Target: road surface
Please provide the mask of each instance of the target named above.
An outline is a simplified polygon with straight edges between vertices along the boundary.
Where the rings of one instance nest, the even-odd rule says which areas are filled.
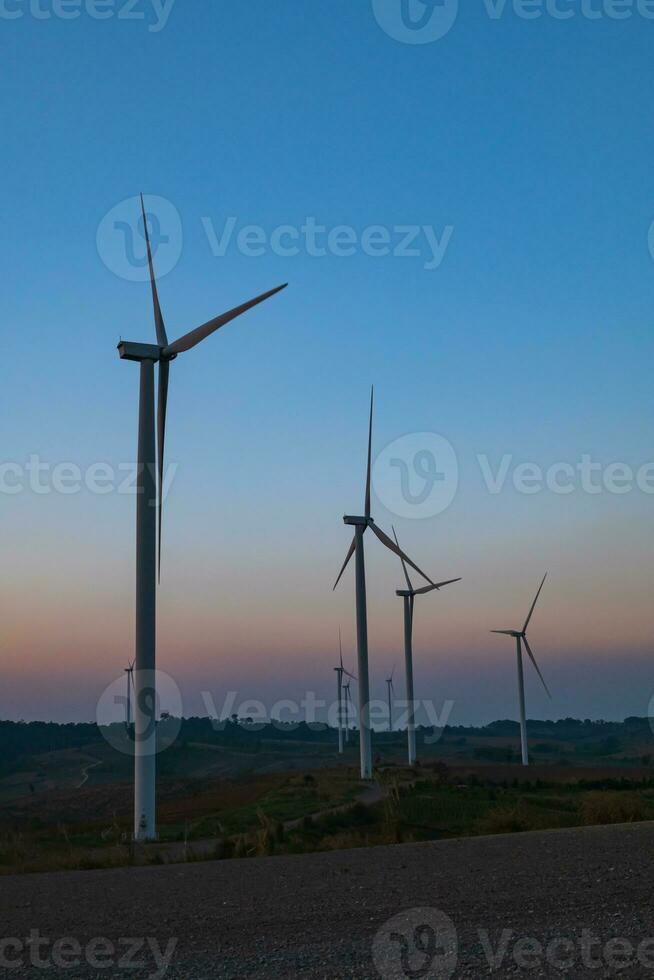
[[[174,980],[213,980],[217,978],[302,978],[326,980],[377,978],[575,977],[654,977],[654,824],[648,823],[395,846],[305,855],[114,870],[0,877],[0,977],[127,978],[165,976]],[[29,965],[38,954],[42,966]]]

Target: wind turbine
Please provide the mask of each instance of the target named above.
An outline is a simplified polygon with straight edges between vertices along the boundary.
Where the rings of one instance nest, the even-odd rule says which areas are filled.
[[[344,720],[345,730],[345,743],[349,745],[349,706],[352,702],[352,698],[350,688],[350,681],[349,681],[343,685],[344,714],[345,716]]]
[[[178,355],[191,349],[227,323],[284,288],[280,286],[199,326],[172,343],[168,341],[158,296],[144,202],[141,195],[141,206],[154,311],[156,345],[122,341],[118,344],[119,358],[140,364],[140,388],[138,440],[136,560],[136,627],[134,691],[135,758],[134,835],[136,840],[156,839],[155,798],[156,764],[156,584],[161,565],[161,541],[165,432],[170,364]],[[159,363],[157,419],[155,425],[154,394],[154,364]],[[155,460],[155,427],[159,452]],[[157,565],[157,538],[159,543]]]
[[[133,659],[124,670],[127,676],[126,680],[127,682],[126,716],[126,726],[128,731],[131,723],[131,689],[133,686],[133,674],[135,662]]]
[[[551,698],[551,694],[542,675],[528,641],[527,636],[527,629],[547,577],[547,572],[541,583],[524,624],[522,630],[493,630],[492,633],[510,636],[516,638],[517,648],[518,685],[520,718],[522,765],[529,766],[529,759],[526,720],[522,647],[523,642],[530,658],[546,691],[547,695]]]
[[[392,733],[393,729],[392,702],[395,693],[394,690],[393,681],[395,669],[395,665],[394,664],[390,677],[386,678],[388,705],[388,716],[389,732]]]
[[[397,590],[396,595],[403,598],[404,614],[405,675],[408,714],[407,725],[408,751],[408,765],[413,765],[416,760],[415,709],[413,671],[413,656],[412,643],[415,596],[425,594],[439,590],[447,585],[461,581],[461,577],[426,586],[418,589],[414,589],[405,562],[401,559],[402,566],[407,585],[407,590]],[[393,526],[393,534],[399,549],[398,538]]]
[[[334,669],[337,674],[337,693],[338,715],[338,736],[339,754],[343,754],[344,749],[343,734],[343,714],[342,710],[343,700],[343,676],[346,675],[350,678],[357,679],[344,668],[343,662],[341,629],[339,627],[339,642],[340,664]]]
[[[374,394],[374,389],[371,393],[366,483],[364,509],[364,516],[347,516],[343,518],[345,524],[354,526],[355,533],[339,575],[334,586],[335,590],[351,558],[355,554],[356,605],[358,673],[359,730],[361,778],[367,780],[372,778],[372,750],[369,708],[369,684],[366,584],[363,537],[369,527],[385,547],[401,558],[431,584],[431,580],[414,563],[376,524],[371,516],[371,479],[372,433]]]

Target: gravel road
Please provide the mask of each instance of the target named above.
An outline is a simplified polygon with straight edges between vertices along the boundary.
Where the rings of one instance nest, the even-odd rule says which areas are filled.
[[[171,980],[213,980],[217,978],[307,978],[311,980],[389,978],[575,977],[654,977],[654,823],[478,838],[307,855],[92,872],[77,872],[0,878],[0,976],[20,978],[133,978],[165,976]],[[42,966],[29,965],[38,954]]]

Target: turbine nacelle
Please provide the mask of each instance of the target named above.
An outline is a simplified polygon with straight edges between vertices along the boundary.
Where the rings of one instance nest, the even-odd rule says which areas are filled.
[[[157,345],[153,345],[135,342],[121,341],[117,347],[121,359],[138,362],[149,360],[154,362],[158,362],[163,359],[163,349]]]

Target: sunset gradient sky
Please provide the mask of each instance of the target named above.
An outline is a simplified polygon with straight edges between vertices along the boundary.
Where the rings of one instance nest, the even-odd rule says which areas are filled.
[[[138,368],[117,358],[118,338],[154,342],[150,288],[112,273],[97,237],[104,215],[142,190],[170,201],[183,223],[179,261],[159,286],[170,337],[283,281],[290,288],[172,364],[167,459],[178,467],[166,505],[158,648],[159,665],[180,684],[186,714],[203,713],[203,689],[219,704],[228,690],[269,703],[310,690],[331,698],[339,624],[351,667],[354,663],[353,572],[334,595],[330,590],[350,539],[341,517],[362,509],[369,386],[376,385],[375,453],[407,433],[437,432],[451,442],[459,462],[460,486],[451,507],[433,518],[407,520],[373,497],[373,514],[432,575],[465,581],[419,603],[415,635],[417,695],[455,702],[451,722],[483,722],[516,715],[514,649],[488,630],[520,625],[543,572],[551,574],[532,624],[531,641],[555,698],[550,704],[528,669],[529,716],[615,718],[646,713],[654,688],[652,576],[652,493],[518,493],[511,483],[490,494],[477,461],[577,465],[586,453],[603,466],[619,461],[637,470],[653,458],[654,266],[647,239],[654,215],[653,20],[523,19],[510,10],[494,21],[480,4],[465,4],[450,34],[428,45],[403,44],[381,30],[368,0],[299,3],[295,0],[178,0],[163,31],[150,32],[147,21],[21,18],[4,22],[2,124],[5,152],[0,305],[4,364],[1,462],[23,467],[33,454],[49,465],[134,462]],[[27,485],[20,493],[0,493],[3,535],[0,718],[91,720],[100,694],[133,655],[135,498],[130,493],[37,493]],[[430,253],[409,257],[278,255],[212,254],[206,227],[220,233],[230,215],[242,226],[301,228],[308,217],[329,228],[415,225],[454,230],[440,267],[425,270]],[[377,698],[402,646],[399,564],[370,536],[367,540],[372,691]]]

